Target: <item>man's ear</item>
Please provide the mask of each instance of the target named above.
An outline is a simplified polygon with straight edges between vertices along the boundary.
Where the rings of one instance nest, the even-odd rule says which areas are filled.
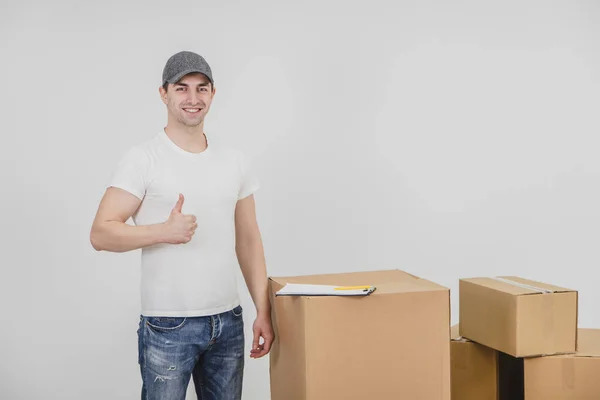
[[[159,94],[161,98],[161,99],[165,105],[168,103],[167,98],[167,91],[161,86],[159,86]]]

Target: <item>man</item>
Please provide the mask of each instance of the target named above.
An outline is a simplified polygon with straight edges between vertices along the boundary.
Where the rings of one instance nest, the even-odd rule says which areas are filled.
[[[90,234],[91,243],[96,250],[119,252],[142,249],[141,313],[138,334],[139,360],[142,378],[142,399],[184,399],[189,381],[193,376],[198,400],[232,400],[241,398],[244,357],[244,327],[236,283],[236,268],[239,264],[258,314],[253,327],[252,359],[262,357],[269,352],[273,339],[263,246],[256,218],[254,196],[259,185],[240,152],[215,145],[204,133],[204,121],[216,92],[210,66],[201,55],[190,52],[179,52],[169,59],[164,68],[162,85],[158,90],[168,112],[168,125],[151,139],[132,147],[120,161],[101,201]],[[131,216],[136,226],[125,224]]]

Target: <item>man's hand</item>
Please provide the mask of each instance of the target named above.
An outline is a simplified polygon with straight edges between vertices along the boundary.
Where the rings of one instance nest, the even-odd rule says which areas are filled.
[[[269,353],[272,344],[274,339],[274,335],[270,316],[263,316],[259,315],[256,319],[253,325],[253,332],[254,338],[252,344],[252,348],[250,352],[250,358],[259,358]],[[263,339],[262,343],[259,339]]]
[[[172,244],[183,244],[189,242],[194,234],[197,227],[196,218],[194,215],[188,215],[182,214],[182,208],[184,200],[184,196],[179,193],[179,198],[168,219],[164,224],[165,232],[165,242]]]

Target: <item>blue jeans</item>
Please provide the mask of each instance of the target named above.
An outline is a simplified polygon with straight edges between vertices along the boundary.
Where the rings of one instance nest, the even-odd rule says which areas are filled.
[[[138,335],[138,343],[139,361],[142,379],[141,400],[185,400],[186,393],[190,378],[193,378],[198,400],[241,400],[244,360],[244,328],[241,305],[231,310],[217,315],[201,317],[152,317],[140,316]]]

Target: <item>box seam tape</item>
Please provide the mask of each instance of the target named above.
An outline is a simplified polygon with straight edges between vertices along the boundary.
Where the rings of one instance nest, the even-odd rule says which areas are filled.
[[[537,292],[544,293],[544,294],[549,293],[554,293],[555,291],[548,289],[542,288],[527,284],[519,282],[516,282],[505,278],[497,277],[492,277],[492,279],[505,283],[511,284],[522,288],[533,290]]]

